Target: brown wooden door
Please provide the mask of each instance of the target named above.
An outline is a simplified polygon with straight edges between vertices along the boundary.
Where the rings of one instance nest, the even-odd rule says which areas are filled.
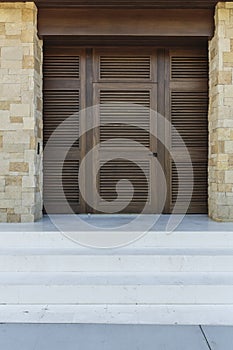
[[[180,187],[183,195],[179,203],[179,212],[185,212],[186,189],[190,187],[190,179],[187,172],[189,165],[180,146],[179,141],[162,119],[157,123],[156,114],[157,110],[169,121],[173,124],[183,139],[191,156],[194,173],[194,191],[189,209],[190,213],[203,213],[207,211],[207,161],[208,127],[207,119],[208,99],[207,75],[209,70],[206,50],[158,50],[146,47],[129,49],[118,47],[91,49],[84,49],[73,47],[45,47],[44,68],[44,145],[58,125],[58,138],[50,145],[48,154],[44,160],[44,198],[46,209],[49,213],[92,212],[115,212],[134,213],[141,212],[146,205],[146,213],[172,212]],[[94,148],[90,164],[79,174],[79,167],[86,155]],[[164,181],[158,160],[165,174],[167,189],[166,202],[163,209]],[[168,150],[153,136],[157,133],[165,137],[168,145]],[[181,176],[178,178],[176,166],[169,153],[169,149],[175,154]],[[79,110],[87,107],[84,120],[79,118]],[[63,159],[71,140],[75,140],[72,145],[63,165]],[[92,130],[78,138],[86,126]],[[89,202],[80,194],[79,184],[82,188],[82,193],[88,195]],[[116,203],[118,189],[122,199]],[[135,141],[144,147],[139,147]],[[69,119],[68,123],[61,123]]]
[[[84,143],[82,138],[78,139],[81,128],[79,113],[80,110],[85,107],[85,51],[77,48],[57,48],[46,48],[44,56],[44,106],[43,110],[44,122],[44,187],[44,206],[46,211],[50,213],[65,213],[80,212],[84,211],[84,204],[80,195],[79,186],[79,166],[84,150]]]
[[[95,204],[96,212],[119,212],[134,213],[141,212],[145,206],[146,213],[153,213],[157,211],[156,168],[156,159],[151,155],[157,153],[157,142],[152,133],[156,134],[156,117],[155,113],[157,106],[157,60],[156,51],[152,49],[145,49],[141,52],[137,49],[128,49],[116,48],[115,50],[109,49],[95,49],[93,57],[94,66],[93,101],[96,106],[94,118],[95,122],[100,127],[95,130],[94,144],[97,148],[96,156],[94,160],[94,167],[97,178],[96,186],[100,195],[95,197]]]
[[[166,168],[169,170],[167,175],[168,181],[167,212],[172,212],[178,197],[178,193],[180,194],[178,202],[177,212],[183,213],[187,206],[187,202],[191,187],[194,186],[188,213],[207,213],[208,185],[208,112],[208,58],[207,51],[202,49],[184,50],[175,50],[173,49],[166,52],[166,69],[165,110],[166,116],[177,132],[168,127],[166,131],[166,135],[171,152],[176,160],[176,164],[169,153],[166,151]],[[183,146],[184,142],[191,159],[192,163],[190,164]],[[193,176],[193,180],[190,174],[190,166],[192,166]],[[184,141],[181,142],[178,133]]]

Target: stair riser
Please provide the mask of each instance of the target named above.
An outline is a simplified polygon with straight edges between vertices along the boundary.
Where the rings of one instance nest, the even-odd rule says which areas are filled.
[[[148,256],[144,255],[124,256],[95,256],[81,255],[77,256],[73,255],[68,256],[60,255],[47,256],[47,255],[16,256],[0,255],[0,272],[123,272],[147,272],[151,271],[156,272],[233,272],[233,256]]]
[[[119,285],[115,286],[111,285],[83,285],[79,286],[75,285],[58,286],[54,285],[49,286],[45,285],[6,285],[0,287],[0,304],[110,304],[178,304],[192,304],[196,305],[207,304],[233,304],[233,285],[184,285],[159,285],[155,286],[125,285]]]
[[[67,323],[72,324],[126,324],[179,325],[225,325],[233,326],[233,305],[169,305],[115,305],[92,305],[84,304],[82,305],[0,305],[0,323],[43,323],[62,324]]]
[[[197,249],[233,249],[233,237],[232,232],[208,232],[204,231],[202,232],[174,232],[170,233],[162,232],[150,232],[146,234],[140,239],[131,244],[125,245],[128,247],[134,248],[137,247],[174,249],[172,248],[181,249],[181,248],[188,249],[194,248]],[[73,249],[85,251],[87,249],[76,243],[73,242],[61,234],[62,233],[46,232],[41,233],[35,232],[0,232],[0,249],[7,249],[17,248],[28,249],[32,248],[59,249]],[[85,232],[82,242],[85,242]]]

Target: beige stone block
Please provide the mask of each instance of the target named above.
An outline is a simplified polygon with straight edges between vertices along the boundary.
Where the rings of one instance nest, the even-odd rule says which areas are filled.
[[[224,63],[233,63],[233,52],[224,52],[223,55],[223,59]]]
[[[22,61],[20,60],[4,60],[3,62],[2,60],[1,67],[4,68],[10,69],[12,68],[17,69],[21,69],[22,67]]]
[[[226,85],[224,88],[224,98],[226,101],[226,98],[232,98],[233,96],[233,85]]]
[[[8,186],[22,186],[22,176],[16,175],[7,175],[5,179],[5,185]]]
[[[22,183],[22,187],[25,188],[29,188],[27,187],[34,188],[36,185],[36,181],[34,176],[23,176]]]
[[[32,214],[22,214],[21,217],[21,221],[22,223],[33,222],[35,221],[34,215]]]
[[[223,141],[231,139],[230,138],[230,129],[228,128],[219,128],[217,131],[217,138],[219,141]]]
[[[0,23],[0,35],[5,35],[5,23]]]
[[[22,10],[22,18],[23,22],[30,22],[34,23],[35,21],[35,11],[31,9],[27,8],[26,8]]]
[[[233,37],[233,25],[229,26],[227,26],[226,31],[226,35],[229,39]]]
[[[233,154],[233,140],[231,141],[225,141],[225,152],[229,154]]]
[[[225,8],[229,9],[233,9],[233,2],[226,2],[225,4]]]
[[[22,65],[23,69],[28,69],[32,68],[30,69],[34,68],[35,64],[35,60],[34,56],[23,56],[23,58]]]
[[[9,110],[10,108],[10,102],[8,101],[0,101],[0,110]]]
[[[224,192],[220,192],[222,193],[217,193],[216,199],[216,203],[219,205],[228,205],[227,202],[226,193]]]
[[[229,184],[233,184],[233,171],[231,170],[229,170],[225,172],[225,183]]]
[[[16,214],[22,214],[20,215],[25,214],[29,214],[30,212],[29,208],[27,207],[18,206],[14,208],[15,215]]]
[[[228,170],[228,162],[217,162],[217,166],[218,170]]]
[[[34,92],[32,91],[23,91],[21,95],[21,102],[26,104],[30,104],[31,102],[32,101],[33,101]]]
[[[227,162],[229,158],[230,157],[226,154],[217,154],[217,161],[222,162],[220,161],[224,162]]]
[[[2,83],[15,84],[20,84],[21,82],[20,75],[15,75],[7,74],[9,75],[4,75],[2,79]]]
[[[28,129],[35,129],[35,121],[33,117],[27,117],[23,118],[23,129],[27,130]]]
[[[21,25],[18,23],[6,23],[5,26],[5,33],[8,35],[20,35],[21,33]]]
[[[35,199],[35,195],[34,192],[23,192],[22,195],[22,205],[25,206],[33,206],[34,204]]]
[[[17,152],[13,153],[12,151],[12,153],[8,155],[8,159],[12,162],[20,162],[25,161],[24,156],[25,155],[21,152]]]
[[[232,119],[225,119],[223,122],[223,127],[230,128],[232,128],[233,126],[233,110],[232,113]]]
[[[227,72],[221,71],[220,73],[219,71],[217,83],[221,85],[228,85],[232,83],[232,72],[228,71]]]
[[[5,101],[7,100],[16,101],[20,100],[20,88],[21,88],[20,84],[2,84],[4,85],[0,85],[0,100]]]
[[[10,23],[21,22],[22,20],[22,11],[19,9],[9,9],[5,8],[7,9],[1,9],[0,14],[0,22],[7,22],[5,23],[12,22]]]
[[[228,192],[232,190],[232,185],[228,184],[218,184],[217,189],[217,191],[222,192]]]
[[[35,149],[31,150],[25,150],[24,155],[25,162],[26,161],[30,163],[30,164],[34,164],[35,162],[35,158],[36,154]]]
[[[21,199],[22,196],[21,187],[17,186],[6,186],[5,190],[5,194],[7,199],[19,199],[17,200]]]
[[[0,222],[3,223],[7,222],[7,214],[5,213],[0,213]]]
[[[217,213],[218,218],[221,219],[228,219],[229,217],[230,212],[229,207],[230,206],[222,205],[220,206],[218,206]]]
[[[21,36],[20,38],[22,43],[33,43],[35,38],[35,30],[34,28],[29,30],[24,30],[22,31]],[[26,54],[26,52],[23,53]],[[29,54],[28,52],[27,55]]]
[[[10,117],[10,122],[12,123],[23,124],[23,117]]]
[[[21,218],[20,214],[7,214],[7,222],[10,223],[19,223],[21,222]]]
[[[18,144],[29,144],[30,140],[30,135],[29,133],[22,130],[19,130],[15,131],[10,131],[4,134],[3,137],[3,143],[6,144],[13,144],[11,143]]]
[[[230,11],[228,9],[222,8],[220,9],[219,9],[217,13],[218,19],[218,20],[223,21],[229,21],[230,13]]]
[[[11,116],[15,116],[28,117],[30,114],[30,105],[28,104],[11,104],[10,108],[10,112]]]
[[[228,159],[229,166],[233,166],[233,154],[231,154],[228,156],[229,160]]]
[[[24,173],[22,172],[27,173],[29,170],[29,164],[25,162],[10,162],[9,168],[10,172],[15,172]]]
[[[21,46],[13,46],[11,47],[2,47],[1,50],[1,54],[2,60],[22,60],[23,56],[23,51]]]
[[[3,148],[4,152],[9,153],[7,154],[11,155],[11,153],[20,152],[23,154],[23,153],[28,146],[27,144],[21,144],[3,143]]]
[[[7,175],[9,172],[9,162],[8,160],[0,159],[0,165],[1,163],[0,170],[0,175]]]

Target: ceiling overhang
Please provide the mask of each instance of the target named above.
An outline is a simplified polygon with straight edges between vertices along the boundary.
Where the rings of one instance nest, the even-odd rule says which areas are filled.
[[[35,0],[36,5],[40,8],[52,8],[56,7],[71,8],[90,8],[88,7],[97,8],[146,8],[169,9],[173,8],[186,9],[190,8],[197,9],[213,9],[218,1],[216,0],[194,0],[190,1],[184,0]],[[21,2],[23,1],[11,0],[4,0],[0,2]]]

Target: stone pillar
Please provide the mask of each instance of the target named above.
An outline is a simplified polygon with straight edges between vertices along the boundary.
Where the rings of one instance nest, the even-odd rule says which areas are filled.
[[[42,213],[42,158],[41,154],[42,148],[42,44],[37,35],[37,8],[33,2],[24,3],[0,3],[0,222],[31,222],[41,217]]]
[[[233,221],[233,73],[233,2],[219,2],[216,8],[215,19],[215,34],[209,45],[210,79],[209,85],[210,89],[209,122],[209,213],[210,217],[218,221]]]

